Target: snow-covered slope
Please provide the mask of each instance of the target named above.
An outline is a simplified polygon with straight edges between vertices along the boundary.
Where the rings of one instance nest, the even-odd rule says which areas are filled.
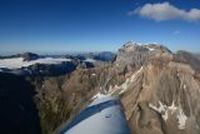
[[[18,58],[10,58],[0,59],[0,68],[16,69],[23,68],[21,67],[26,67],[36,64],[59,64],[63,62],[71,61],[71,59],[63,58],[54,58],[50,57],[35,59],[37,60],[27,61],[23,61],[25,60],[21,57],[16,57]]]

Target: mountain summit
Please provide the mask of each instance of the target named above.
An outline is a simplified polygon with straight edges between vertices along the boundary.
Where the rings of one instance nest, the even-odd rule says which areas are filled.
[[[113,93],[120,96],[125,109],[126,115],[132,129],[132,133],[137,134],[175,134],[173,133],[180,134],[184,133],[187,134],[191,133],[194,134],[199,134],[200,130],[199,128],[200,124],[200,115],[199,117],[200,109],[199,104],[200,100],[198,96],[200,95],[200,81],[199,68],[196,67],[200,62],[195,56],[189,53],[185,52],[179,52],[175,54],[163,46],[153,44],[140,46],[141,45],[133,45],[123,46],[119,51],[115,63],[117,67],[124,68],[126,70],[125,74],[127,74],[124,82],[120,85],[114,86],[115,88],[111,89],[115,92]]]
[[[67,98],[70,100],[74,99],[77,102],[69,101],[76,107],[71,113],[72,117],[76,115],[73,111],[79,111],[82,109],[94,99],[105,95],[112,96],[118,96],[123,104],[126,117],[132,132],[132,134],[178,134],[199,134],[200,106],[198,106],[200,100],[198,96],[200,95],[200,75],[198,66],[200,62],[196,56],[187,52],[180,52],[174,53],[164,46],[156,44],[146,44],[144,45],[137,43],[128,42],[120,48],[112,65],[90,70],[79,70],[78,72],[74,72],[68,82],[64,84],[63,90],[68,94],[72,94],[75,96]],[[80,83],[77,81],[83,81]],[[83,99],[85,103],[82,102]]]
[[[26,80],[34,87],[35,94],[33,98],[37,108],[43,134],[57,133],[58,132],[95,99],[105,96],[115,96],[119,97],[123,105],[125,114],[131,130],[133,134],[199,134],[200,132],[200,81],[200,61],[196,55],[185,51],[179,51],[176,53],[171,52],[170,50],[162,45],[154,44],[143,44],[128,42],[120,48],[114,59],[112,62],[91,68],[77,68],[68,74],[51,77],[34,76]],[[106,53],[106,58],[111,56]],[[98,56],[102,58],[99,54]]]

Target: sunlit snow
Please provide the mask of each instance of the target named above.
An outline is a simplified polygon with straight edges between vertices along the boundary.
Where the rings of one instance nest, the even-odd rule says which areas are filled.
[[[156,49],[152,48],[148,47],[150,46],[145,47],[150,51],[154,51]]]
[[[128,88],[128,85],[133,82],[137,75],[142,71],[143,67],[143,66],[137,71],[129,78],[122,84],[120,88],[122,89],[119,94],[123,94]]]
[[[182,130],[183,129],[185,129],[187,118],[187,117],[184,113],[182,109],[183,108],[180,108],[177,116],[178,122],[178,128]]]
[[[87,59],[83,61],[88,62],[94,63],[95,62],[97,62],[95,60],[91,58],[87,58]]]
[[[28,61],[24,61],[22,57],[18,57],[20,58],[12,58],[0,59],[0,68],[16,69],[23,68],[21,67],[26,67],[36,64],[59,64],[63,62],[71,61],[71,59],[63,58],[54,58],[50,57],[42,58],[36,60]]]
[[[173,101],[171,106],[168,106],[164,104],[160,101],[159,102],[159,107],[157,107],[153,105],[150,103],[149,102],[149,107],[154,110],[161,114],[162,118],[166,121],[168,119],[169,111],[171,114],[175,114],[177,119],[178,127],[178,128],[182,130],[183,129],[185,129],[187,118],[187,117],[184,113],[181,107],[177,107],[175,106],[175,102]]]
[[[168,119],[168,115],[170,111],[172,115],[177,109],[176,105],[175,107],[175,102],[173,101],[171,105],[172,106],[168,106],[164,104],[160,101],[159,102],[159,107],[157,107],[153,105],[150,103],[149,102],[149,107],[161,114],[163,119],[166,121]]]

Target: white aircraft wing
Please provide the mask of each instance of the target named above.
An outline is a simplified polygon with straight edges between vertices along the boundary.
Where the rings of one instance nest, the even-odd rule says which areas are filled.
[[[130,134],[130,130],[124,114],[122,106],[118,98],[114,97],[107,96],[107,97],[100,98],[96,100],[91,104],[84,110],[72,120],[72,122],[68,124],[68,126],[61,131],[60,134]]]

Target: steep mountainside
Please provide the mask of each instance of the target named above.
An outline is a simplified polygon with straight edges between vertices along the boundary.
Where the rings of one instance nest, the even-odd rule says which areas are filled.
[[[136,43],[129,42],[120,48],[113,62],[91,68],[84,68],[80,66],[70,74],[64,76],[42,77],[32,77],[28,80],[34,87],[37,94],[34,97],[35,103],[37,107],[40,120],[40,124],[43,134],[53,134],[62,129],[65,125],[94,99],[104,94],[113,96],[117,96],[121,99],[128,122],[133,134],[200,134],[200,76],[199,69],[200,61],[196,56],[190,53],[184,51],[180,51],[176,53],[172,53],[169,49],[161,45],[155,44],[143,45],[139,45]]]
[[[175,134],[173,133],[187,134],[191,133],[196,134],[200,133],[200,107],[199,103],[200,87],[200,78],[198,66],[200,62],[198,59],[191,54],[181,52],[174,54],[164,46],[150,44],[141,46],[136,43],[129,42],[120,49],[114,62],[107,66],[84,70],[86,69],[78,69],[68,76],[64,77],[61,82],[60,80],[55,83],[48,80],[44,82],[42,88],[38,90],[40,94],[45,94],[45,96],[37,96],[44,101],[40,101],[42,109],[43,108],[47,107],[46,104],[50,103],[51,107],[48,112],[42,110],[41,112],[45,114],[48,113],[53,112],[53,114],[44,116],[43,121],[46,122],[42,128],[47,130],[52,127],[51,123],[56,124],[53,128],[65,122],[68,122],[95,97],[99,96],[102,94],[106,94],[120,97],[125,109],[126,116],[133,134]],[[57,98],[52,102],[52,98],[48,99],[49,95]],[[51,116],[55,116],[54,120],[50,120]],[[59,88],[54,85],[61,85]],[[58,97],[62,95],[66,97]]]
[[[169,51],[164,51],[160,50],[154,54],[151,50],[150,53],[144,51],[143,47],[131,45],[127,50],[127,47],[122,48],[123,54],[118,55],[117,59],[125,59],[120,61],[116,60],[115,64],[125,66],[135,65],[131,68],[139,67],[134,72],[130,71],[130,76],[127,77],[125,82],[113,91],[118,92],[124,106],[126,115],[130,125],[133,134],[175,134],[173,133],[180,134],[190,134],[188,133],[196,134],[200,133],[200,128],[199,130],[200,122],[200,107],[199,103],[200,101],[199,97],[200,93],[200,78],[198,64],[199,66],[200,61],[191,54],[187,53],[181,53],[173,54]],[[134,54],[134,58],[130,59],[128,63],[125,63],[126,56],[130,55],[130,51]],[[135,57],[140,57],[136,60]],[[141,48],[143,50],[141,53]],[[143,55],[148,55],[146,57]]]
[[[195,134],[200,132],[199,127],[199,115],[200,111],[199,102],[200,100],[198,96],[200,95],[200,82],[199,84],[200,77],[197,75],[195,75],[195,71],[189,66],[181,63],[170,62],[163,65],[158,65],[158,63],[153,63],[144,67],[132,74],[130,78],[130,82],[126,84],[125,88],[119,89],[122,91],[120,95],[125,108],[126,115],[133,133],[140,134],[146,133],[159,134],[187,133],[191,133]]]
[[[153,134],[172,134],[174,133],[187,134],[191,133],[196,134],[200,133],[200,114],[199,96],[200,94],[200,78],[198,64],[199,66],[200,61],[191,54],[187,53],[180,53],[174,54],[165,47],[157,45],[148,45],[140,46],[136,44],[132,44],[128,43],[120,49],[115,61],[110,67],[108,67],[109,73],[105,73],[105,78],[104,78],[106,86],[99,86],[94,92],[98,95],[103,93],[120,97],[125,109],[126,116],[133,134],[144,134],[148,133]],[[70,89],[74,89],[75,83],[81,83],[79,91],[83,91],[82,94],[89,93],[87,89],[95,89],[95,87],[85,89],[84,85],[87,81],[87,80],[82,83],[74,81]],[[84,97],[85,95],[77,97],[76,101],[83,98],[85,102],[89,101],[92,97]],[[96,73],[97,77],[105,72],[101,70],[101,74]],[[83,77],[89,76],[86,73]],[[90,79],[90,84],[94,83]],[[90,96],[90,94],[86,94],[86,96]],[[98,91],[98,88],[103,90]]]
[[[20,76],[11,75],[11,74],[0,73],[0,104],[1,108],[0,113],[0,133],[3,134],[13,134],[11,133],[20,134],[39,134],[41,133],[41,129],[40,127],[38,111],[34,102],[33,97],[35,94],[34,89],[30,84],[30,83]]]

